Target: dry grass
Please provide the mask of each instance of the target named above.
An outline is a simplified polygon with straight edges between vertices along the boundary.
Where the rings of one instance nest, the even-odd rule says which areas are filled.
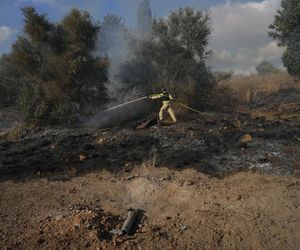
[[[231,79],[218,83],[218,88],[228,88],[232,90],[227,93],[233,95],[236,102],[240,104],[253,105],[259,104],[264,98],[271,95],[279,92],[286,89],[292,89],[290,88],[300,89],[300,83],[295,81],[295,80],[285,72],[281,72],[277,73],[268,74],[263,76],[257,75],[234,75]]]
[[[5,135],[5,140],[10,141],[18,141],[21,137],[26,131],[26,128],[25,127],[20,125],[21,126],[16,126],[6,131],[8,132],[5,133],[6,137]]]

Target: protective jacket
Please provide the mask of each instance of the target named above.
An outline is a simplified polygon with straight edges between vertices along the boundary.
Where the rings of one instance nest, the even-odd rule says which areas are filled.
[[[169,101],[173,99],[171,95],[167,92],[163,92],[159,94],[154,94],[149,96],[150,99],[159,99],[163,102]]]
[[[171,100],[173,100],[173,97],[167,92],[165,91],[159,94],[154,94],[149,96],[150,99],[159,99],[162,101],[162,105],[159,112],[159,118],[161,122],[163,119],[163,115],[164,111],[168,111],[168,112],[172,119],[174,123],[177,121],[176,117],[170,103]]]

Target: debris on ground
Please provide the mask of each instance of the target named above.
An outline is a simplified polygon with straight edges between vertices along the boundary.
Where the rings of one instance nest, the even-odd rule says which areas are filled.
[[[127,218],[126,219],[121,229],[122,232],[122,236],[124,234],[129,234],[131,232],[133,224],[134,224],[136,219],[137,219],[139,212],[139,210],[137,209],[130,209],[128,212]]]

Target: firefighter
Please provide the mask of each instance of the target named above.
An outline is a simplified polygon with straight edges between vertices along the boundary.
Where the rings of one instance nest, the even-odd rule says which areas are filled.
[[[171,117],[173,121],[173,123],[176,123],[177,120],[170,103],[173,99],[171,95],[167,92],[165,88],[162,88],[162,92],[158,94],[154,94],[149,96],[150,99],[159,99],[162,101],[162,105],[159,112],[159,123],[161,123],[163,119],[163,113],[166,109],[167,110]]]

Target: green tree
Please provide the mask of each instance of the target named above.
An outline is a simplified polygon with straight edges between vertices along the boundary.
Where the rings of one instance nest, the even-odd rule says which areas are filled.
[[[198,102],[204,94],[202,93],[212,85],[212,76],[205,64],[205,58],[211,53],[206,48],[211,31],[209,13],[202,11],[196,11],[189,7],[172,12],[167,18],[162,18],[158,20],[154,19],[152,27],[152,35],[142,40],[135,40],[131,45],[133,53],[131,60],[121,66],[119,76],[124,83],[131,87],[137,87],[141,88],[146,92],[152,91],[164,85],[170,89],[177,87],[182,92],[192,88],[193,96],[191,102]]]
[[[282,0],[281,5],[282,9],[278,11],[274,18],[273,24],[269,26],[270,30],[269,35],[273,38],[278,41],[278,45],[284,47],[285,51],[282,58],[284,66],[286,67],[288,71],[291,75],[300,76],[300,63],[299,65],[300,57],[300,0]]]
[[[46,15],[39,15],[31,6],[21,9],[24,16],[24,35],[18,37],[12,47],[11,53],[1,59],[0,66],[10,64],[18,74],[14,74],[1,66],[1,77],[7,75],[19,90],[18,96],[18,100],[20,108],[25,114],[28,121],[40,123],[61,123],[70,122],[77,119],[81,114],[89,114],[97,107],[101,108],[108,100],[108,96],[105,84],[107,81],[107,73],[108,61],[101,58],[93,56],[99,27],[93,22],[90,16],[87,12],[82,12],[74,9],[58,23],[50,23],[47,19]]]
[[[256,71],[257,71],[259,75],[263,75],[271,73],[275,73],[279,72],[279,68],[278,70],[274,65],[269,62],[265,61],[263,61],[256,67]]]
[[[288,42],[282,58],[284,64],[290,74],[297,77],[300,77],[300,24],[298,28],[292,33],[291,34],[291,38],[289,42]]]

